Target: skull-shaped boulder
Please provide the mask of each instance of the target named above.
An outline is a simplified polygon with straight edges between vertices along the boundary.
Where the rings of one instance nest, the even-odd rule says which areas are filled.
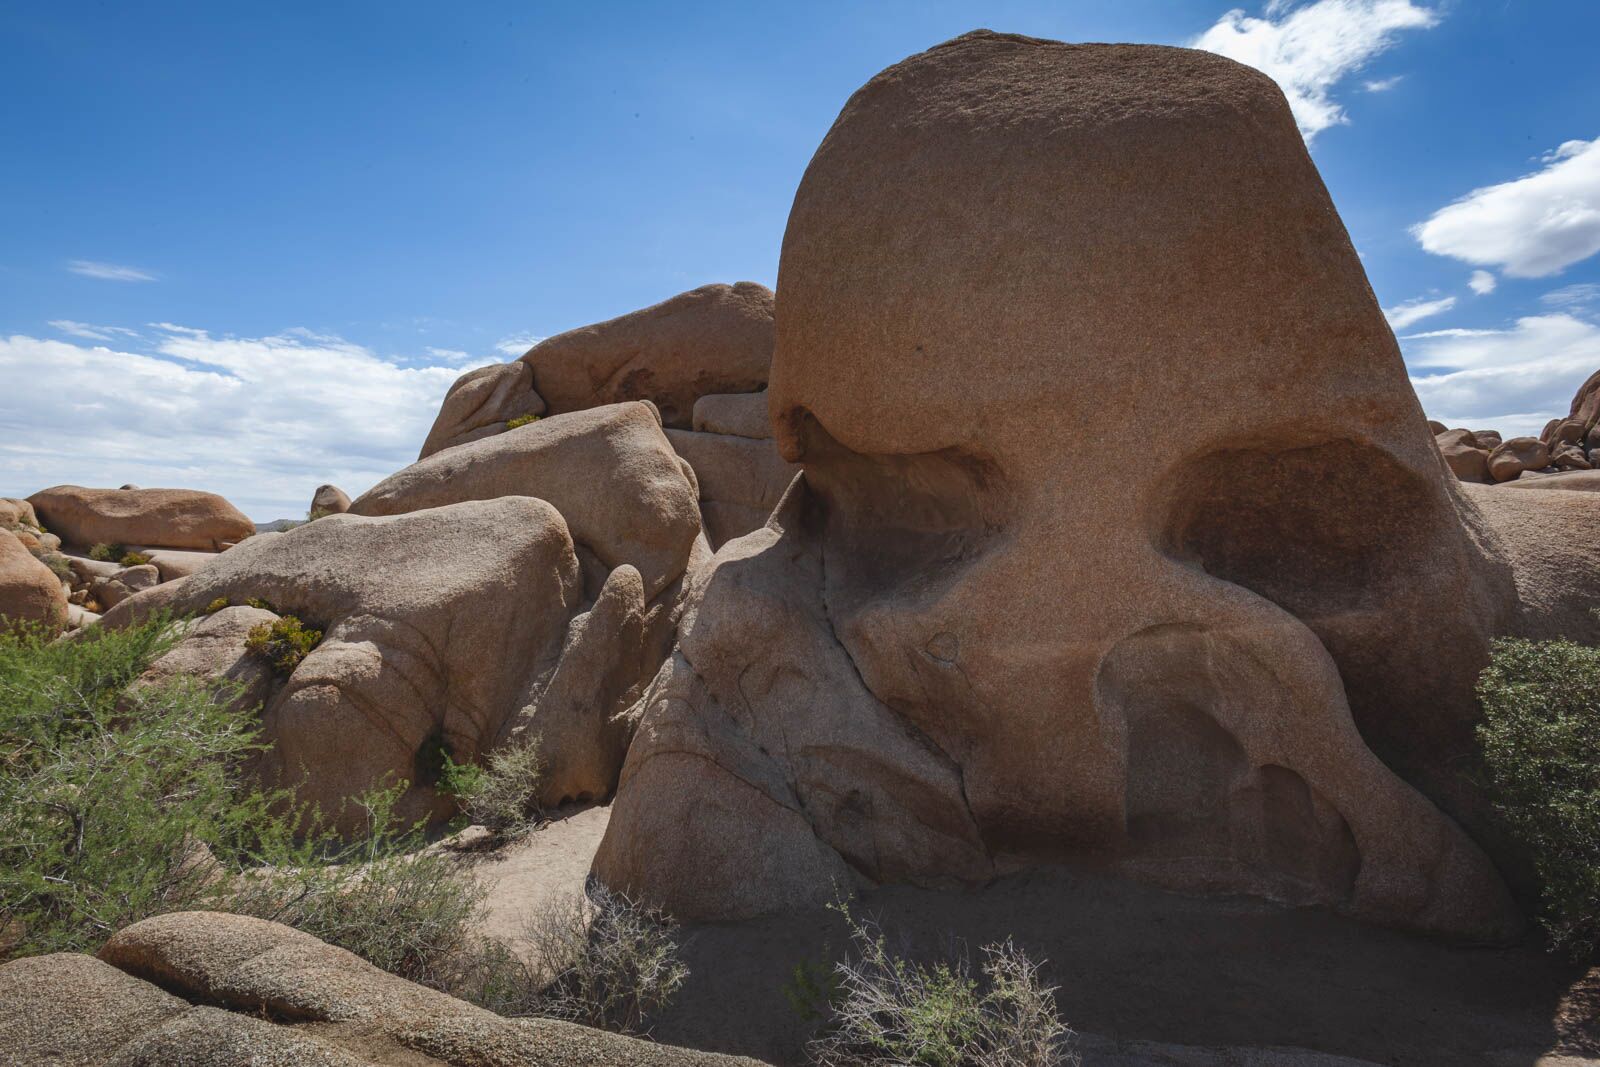
[[[698,580],[675,654],[650,692],[595,871],[605,880],[653,895],[685,917],[733,917],[831,898],[854,879],[973,882],[1018,861],[1072,856],[1187,889],[1254,893],[1419,929],[1497,937],[1519,924],[1500,874],[1462,829],[1404,777],[1449,802],[1453,787],[1434,762],[1441,745],[1460,743],[1471,683],[1509,581],[1471,533],[1471,518],[1429,437],[1394,341],[1281,93],[1267,76],[1218,56],[1174,48],[1061,44],[978,32],[917,55],[877,76],[849,100],[802,179],[783,246],[769,404],[782,453],[805,469],[767,528],[725,546]],[[1142,426],[1170,418],[1181,402],[1183,431],[1131,463]]]

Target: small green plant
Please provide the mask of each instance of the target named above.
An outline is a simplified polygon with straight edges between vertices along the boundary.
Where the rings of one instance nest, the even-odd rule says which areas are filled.
[[[208,615],[214,614],[228,607],[230,602],[226,596],[216,598],[207,605],[204,612]]]
[[[308,511],[305,522],[309,523],[330,515],[335,513],[333,511],[323,508],[313,508]]]
[[[1600,945],[1600,650],[1568,641],[1499,640],[1493,644],[1491,662],[1480,675],[1476,688],[1485,715],[1477,730],[1491,799],[1500,820],[1531,854],[1541,888],[1544,923],[1554,947],[1580,957],[1592,957]]]
[[[842,980],[834,967],[807,957],[791,969],[791,978],[783,987],[783,993],[791,1008],[803,1022],[814,1024],[823,1022],[831,1015],[835,1003],[842,992]]]
[[[835,906],[846,919],[855,956],[836,965],[837,991],[831,999],[831,1019],[808,1048],[814,1062],[824,1067],[1060,1067],[1081,1062],[1070,1046],[1073,1033],[1057,1015],[1053,988],[1041,983],[1040,966],[1010,940],[984,946],[980,981],[964,952],[952,960],[923,964],[893,956],[876,921],[855,918],[843,903]]]
[[[322,631],[307,627],[294,615],[285,615],[275,620],[256,624],[246,635],[245,647],[249,651],[269,662],[279,674],[286,677],[293,672],[322,638]]]
[[[89,550],[89,558],[96,561],[105,562],[117,561],[127,554],[127,549],[121,544],[95,543]]]
[[[139,566],[151,563],[151,556],[144,553],[130,551],[124,553],[119,560],[120,565],[126,567]]]
[[[73,572],[67,557],[59,553],[49,553],[39,558],[58,578],[69,581],[73,579]]]
[[[542,781],[543,765],[536,739],[506,745],[490,753],[485,767],[470,763],[458,764],[445,752],[439,779],[439,789],[457,800],[463,814],[474,824],[485,826],[498,836],[507,838],[523,835],[536,823],[538,815],[537,798]]]
[[[535,414],[522,414],[507,420],[506,426],[509,431],[539,421],[542,416]]]
[[[503,1014],[559,1018],[621,1033],[646,1034],[650,1021],[671,1001],[690,973],[682,959],[677,925],[666,913],[595,882],[584,892],[551,898],[531,917],[524,931],[532,958],[542,962],[518,983],[501,983],[502,1000],[495,1009]],[[504,994],[520,987],[526,996],[521,1003],[508,1001]]]
[[[273,607],[266,601],[262,598],[251,596],[246,599],[247,606],[261,610],[274,611]]]

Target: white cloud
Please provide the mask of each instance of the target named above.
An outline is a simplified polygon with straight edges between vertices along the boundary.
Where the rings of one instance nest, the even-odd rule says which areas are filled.
[[[62,319],[58,320],[50,320],[48,324],[55,330],[73,336],[93,340],[112,341],[119,335],[129,337],[138,337],[137,331],[122,327],[93,325],[69,320]]]
[[[522,356],[532,346],[545,339],[544,336],[523,333],[504,337],[493,346],[498,351],[514,358]]]
[[[131,267],[86,260],[71,260],[66,268],[69,272],[96,279],[129,282],[148,282],[156,280],[156,276],[143,270]]]
[[[1494,274],[1488,271],[1479,269],[1471,273],[1468,284],[1470,289],[1477,295],[1486,295],[1492,293],[1497,285],[1497,280]]]
[[[1403,75],[1396,75],[1391,77],[1383,79],[1365,80],[1362,84],[1363,90],[1369,93],[1379,93],[1388,91],[1396,87],[1403,80]]]
[[[442,362],[450,365],[459,366],[478,358],[466,351],[428,346],[424,349],[429,355]]]
[[[1547,305],[1560,308],[1579,309],[1600,301],[1600,284],[1588,283],[1572,284],[1544,294],[1539,298]]]
[[[1403,338],[1407,362],[1413,371],[1412,383],[1427,415],[1451,426],[1499,429],[1504,435],[1538,434],[1549,420],[1568,414],[1575,390],[1600,366],[1600,326],[1563,313],[1520,318],[1512,328],[1493,330],[1444,330]]]
[[[1395,43],[1398,31],[1430,28],[1438,23],[1438,13],[1408,0],[1319,0],[1298,8],[1282,1],[1268,4],[1261,19],[1249,16],[1240,8],[1225,13],[1217,23],[1193,41],[1192,46],[1221,54],[1263,71],[1277,81],[1287,97],[1303,136],[1308,142],[1323,129],[1348,122],[1343,108],[1331,95],[1337,86]],[[1367,82],[1368,92],[1391,87],[1397,78],[1386,82]]]
[[[1417,298],[1383,310],[1385,317],[1392,329],[1398,331],[1406,328],[1424,319],[1450,310],[1456,304],[1456,298],[1451,296],[1431,300]]]
[[[316,485],[331,481],[354,495],[413,460],[448,387],[460,372],[452,366],[403,366],[354,343],[289,334],[261,338],[214,338],[203,330],[166,324],[151,350],[138,351],[22,336],[0,337],[0,381],[6,382],[6,402],[0,406],[0,495],[24,495],[57,483],[193,487],[221,493],[258,520],[303,516]]]
[[[1424,250],[1482,266],[1496,266],[1512,277],[1546,277],[1600,251],[1600,137],[1592,141],[1569,141],[1541,158],[1545,168],[1521,178],[1475,190],[1411,228]]]

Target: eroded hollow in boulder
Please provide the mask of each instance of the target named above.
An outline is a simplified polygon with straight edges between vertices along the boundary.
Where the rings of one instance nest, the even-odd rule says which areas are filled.
[[[1158,523],[1157,539],[1167,554],[1268,599],[1310,627],[1336,662],[1357,727],[1378,756],[1426,790],[1428,783],[1415,779],[1418,711],[1440,704],[1440,692],[1459,688],[1461,679],[1475,677],[1476,671],[1452,660],[1480,654],[1476,642],[1442,642],[1445,652],[1418,656],[1429,645],[1404,632],[1410,625],[1448,626],[1417,610],[1429,595],[1437,521],[1454,517],[1435,500],[1433,488],[1381,448],[1348,438],[1289,445],[1263,443],[1206,452],[1179,469],[1156,499],[1171,500]],[[1439,722],[1439,730],[1460,733],[1462,724]]]

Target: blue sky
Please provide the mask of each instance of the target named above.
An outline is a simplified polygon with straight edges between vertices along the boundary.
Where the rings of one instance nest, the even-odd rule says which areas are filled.
[[[528,340],[634,309],[701,283],[749,278],[773,285],[786,214],[802,169],[847,96],[880,68],[975,26],[1062,39],[1202,44],[1267,69],[1288,91],[1316,159],[1404,348],[1425,407],[1446,422],[1534,432],[1600,361],[1600,5],[1584,0],[1317,0],[1271,4],[1049,2],[702,5],[0,3],[0,495],[26,494],[54,482],[196,486],[225,493],[260,520],[303,513],[313,487],[330,479],[354,493],[412,459],[446,386],[462,369],[518,355]]]

